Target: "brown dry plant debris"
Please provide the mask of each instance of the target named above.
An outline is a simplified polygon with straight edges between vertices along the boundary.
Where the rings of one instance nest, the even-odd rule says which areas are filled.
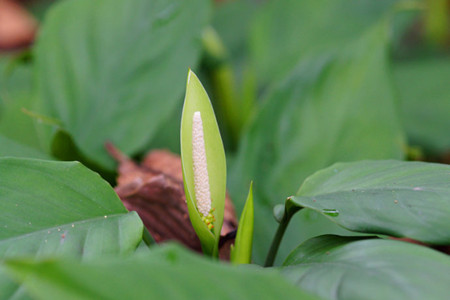
[[[131,160],[108,142],[106,147],[111,156],[119,162],[116,192],[128,210],[137,212],[157,243],[169,240],[175,240],[196,251],[201,251],[201,246],[189,219],[184,190],[180,157],[165,150],[153,150],[147,154],[140,165]],[[237,227],[237,222],[233,204],[227,194],[225,205],[224,222],[221,232],[221,236],[230,236]],[[220,250],[220,257],[227,260],[229,253],[229,242],[224,241]]]
[[[9,50],[27,46],[33,42],[37,27],[37,21],[19,4],[11,0],[0,0],[0,49],[5,49]]]

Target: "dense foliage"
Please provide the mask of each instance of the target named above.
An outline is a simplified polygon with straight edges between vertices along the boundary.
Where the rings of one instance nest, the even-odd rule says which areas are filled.
[[[450,65],[448,24],[450,3],[444,0],[289,0],[279,1],[139,0],[63,0],[30,7],[42,21],[34,45],[20,54],[0,56],[0,299],[254,299],[446,299],[449,294],[450,257],[434,248],[450,245],[450,166],[446,165],[450,148]],[[212,102],[219,128],[208,127],[206,135],[221,131],[228,169],[227,173],[223,151],[207,153],[216,162],[219,181],[228,173],[227,188],[239,213],[243,210],[252,180],[254,215],[254,228],[252,264],[236,266],[192,253],[178,244],[157,245],[152,243],[137,212],[128,212],[113,189],[117,166],[103,145],[109,141],[129,156],[139,157],[150,149],[166,148],[179,154],[182,107],[189,67],[197,73]],[[219,238],[218,232],[207,241],[215,253]],[[202,110],[215,117],[208,103],[199,101]],[[414,239],[412,244],[392,237]]]

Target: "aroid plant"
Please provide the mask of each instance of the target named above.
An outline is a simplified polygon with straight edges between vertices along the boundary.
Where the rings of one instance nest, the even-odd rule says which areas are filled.
[[[224,149],[212,106],[206,93],[199,80],[193,72],[189,71],[188,75],[186,93],[181,122],[181,150],[182,166],[186,199],[191,222],[201,242],[203,253],[217,257],[220,233],[223,221],[226,187],[226,165]]]
[[[203,252],[208,255],[217,257],[220,234],[223,222],[226,188],[226,160],[222,141],[212,106],[208,96],[197,76],[189,69],[181,126],[181,152],[183,176],[187,204],[191,222],[200,240]],[[234,261],[242,263],[250,263],[251,242],[253,231],[253,207],[252,196],[250,191],[248,204],[244,210],[242,218],[242,225],[238,233],[236,241],[240,241],[233,251]]]

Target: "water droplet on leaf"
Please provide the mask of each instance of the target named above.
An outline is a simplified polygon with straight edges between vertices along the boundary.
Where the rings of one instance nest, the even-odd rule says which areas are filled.
[[[326,215],[335,217],[339,215],[339,211],[336,209],[322,209],[322,213],[326,214]]]

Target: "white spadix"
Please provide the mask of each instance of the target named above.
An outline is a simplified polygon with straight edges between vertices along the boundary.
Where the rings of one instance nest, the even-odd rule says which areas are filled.
[[[204,136],[203,125],[200,111],[196,111],[193,115],[192,134],[192,145],[193,167],[195,195],[198,211],[204,216],[208,216],[211,210],[211,198],[206,156]]]

